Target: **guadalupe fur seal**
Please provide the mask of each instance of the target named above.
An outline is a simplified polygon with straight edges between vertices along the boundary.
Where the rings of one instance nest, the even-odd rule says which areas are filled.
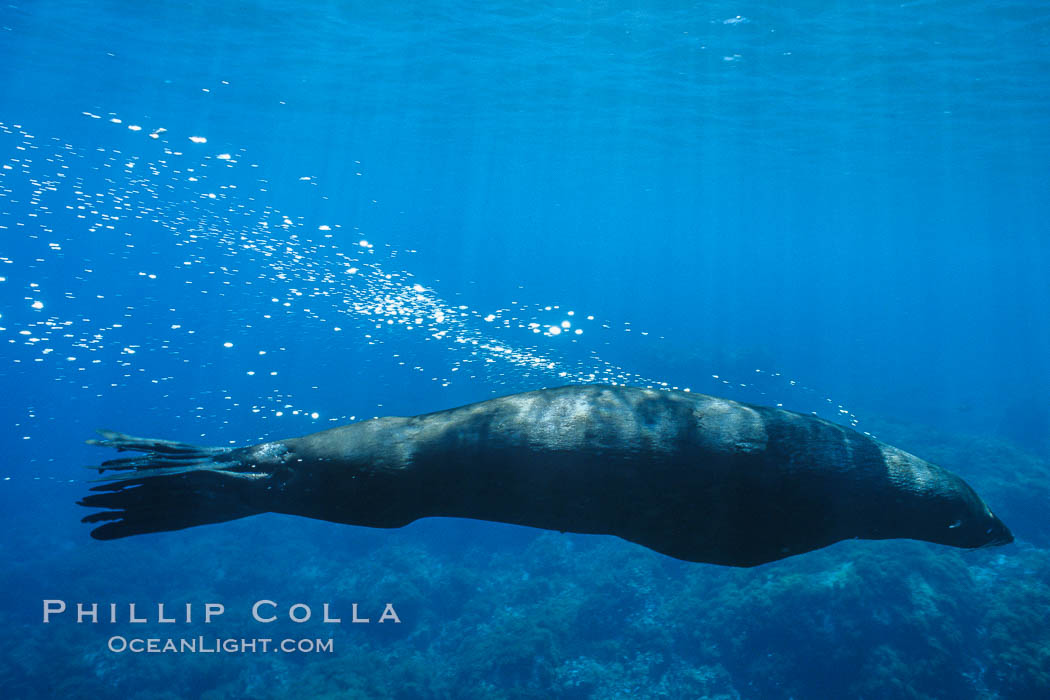
[[[117,470],[79,504],[106,510],[88,515],[83,522],[104,522],[90,534],[103,540],[225,521],[265,512],[277,512],[369,527],[396,528],[423,517],[448,516],[505,522],[555,530],[615,535],[682,560],[748,567],[813,550],[847,538],[910,538],[966,548],[1010,543],[1014,536],[966,482],[946,470],[845,427],[815,417],[688,392],[590,385],[532,391],[414,417],[382,417],[299,437],[239,448],[207,448],[104,431],[89,443],[147,454],[104,462],[98,471]]]

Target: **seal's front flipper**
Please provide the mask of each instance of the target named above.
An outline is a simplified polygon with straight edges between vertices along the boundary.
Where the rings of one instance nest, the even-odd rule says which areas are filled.
[[[229,448],[199,447],[184,443],[133,437],[111,431],[99,431],[103,439],[89,440],[89,444],[112,447],[122,451],[141,451],[144,455],[107,461],[96,467],[100,473],[111,470],[119,473],[97,480],[108,482],[91,488],[94,493],[77,502],[81,506],[106,509],[84,517],[81,522],[104,523],[90,532],[93,538],[106,540],[146,533],[181,529],[198,525],[222,522],[264,512],[261,483],[269,474],[246,471],[237,451]]]

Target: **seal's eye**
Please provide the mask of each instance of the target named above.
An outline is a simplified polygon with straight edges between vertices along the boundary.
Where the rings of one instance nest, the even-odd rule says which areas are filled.
[[[949,525],[950,530],[951,529],[955,529],[961,526],[962,522],[960,522],[962,521],[957,519]]]

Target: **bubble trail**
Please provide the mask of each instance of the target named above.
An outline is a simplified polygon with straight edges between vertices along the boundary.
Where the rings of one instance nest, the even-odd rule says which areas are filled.
[[[39,254],[0,258],[0,285],[19,286],[24,297],[0,318],[0,335],[23,351],[11,359],[12,364],[51,364],[55,381],[83,382],[93,369],[120,366],[123,380],[163,384],[177,380],[177,372],[155,376],[142,358],[160,353],[187,365],[200,344],[234,353],[260,342],[246,331],[270,319],[295,317],[322,330],[372,347],[397,343],[391,358],[443,387],[478,379],[495,388],[589,382],[686,389],[603,360],[594,346],[618,333],[649,334],[629,323],[615,324],[562,304],[535,304],[515,301],[505,308],[480,310],[448,301],[434,286],[416,277],[402,262],[417,251],[396,249],[376,235],[365,236],[352,224],[331,220],[317,221],[269,203],[269,182],[243,149],[212,148],[205,134],[181,134],[170,125],[125,127],[122,116],[84,113],[97,128],[118,130],[133,148],[75,146],[61,139],[38,139],[20,126],[0,123],[0,235],[22,235]],[[300,403],[282,383],[279,365],[267,362],[284,348],[260,349],[242,374],[268,380],[257,395],[235,399],[230,391],[217,392],[232,406],[255,413],[317,420],[324,412]],[[237,304],[239,329],[213,339],[183,321],[194,314],[156,285],[160,279],[169,290],[179,283],[211,300],[249,293],[251,304]],[[66,249],[84,247],[138,266],[149,260],[149,269],[137,269],[138,294],[117,293],[93,265],[62,275],[51,271],[75,267]],[[440,348],[439,361],[417,358],[419,345]],[[164,324],[153,318],[160,307],[183,322]],[[149,258],[161,248],[180,258]],[[147,337],[130,337],[130,328],[150,331]],[[842,415],[856,425],[856,416],[839,406]],[[170,234],[167,241],[158,240],[157,230]],[[323,420],[346,420],[329,412]],[[258,298],[270,299],[262,312]],[[315,176],[304,180],[316,187]]]

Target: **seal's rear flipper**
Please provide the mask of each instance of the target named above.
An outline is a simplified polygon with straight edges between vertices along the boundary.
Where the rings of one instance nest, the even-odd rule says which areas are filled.
[[[107,461],[96,467],[90,467],[100,472],[134,470],[156,476],[184,471],[193,471],[199,468],[221,468],[216,458],[231,452],[231,448],[211,447],[201,447],[185,443],[148,438],[140,438],[109,430],[97,430],[103,439],[88,439],[87,444],[115,448],[119,451],[130,451],[145,452],[146,456],[123,458]],[[114,475],[107,479],[124,479],[141,477],[141,473],[131,475],[127,474]]]
[[[81,520],[87,523],[105,522],[91,532],[93,538],[107,540],[139,534],[182,529],[198,525],[222,522],[264,512],[265,508],[259,506],[259,483],[267,474],[238,471],[244,466],[231,448],[200,447],[178,442],[133,437],[112,431],[99,430],[103,439],[89,440],[89,444],[112,447],[122,451],[141,451],[144,455],[107,461],[92,469],[119,472],[97,480],[107,482],[91,488],[94,493],[78,501],[79,505],[106,510],[88,515]]]

